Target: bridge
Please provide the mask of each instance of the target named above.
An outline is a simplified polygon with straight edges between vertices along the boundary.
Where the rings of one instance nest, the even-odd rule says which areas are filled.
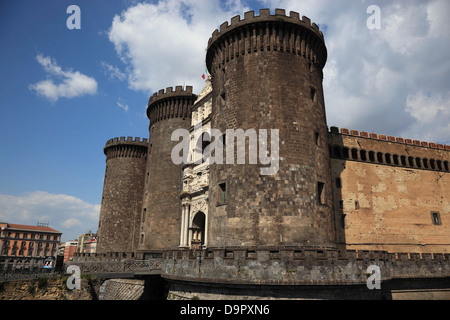
[[[81,274],[86,274],[94,276],[98,278],[106,279],[119,278],[133,278],[137,276],[160,275],[162,268],[162,259],[153,259],[149,260],[129,260],[107,261],[79,261],[66,263],[66,266],[72,265],[79,266]]]

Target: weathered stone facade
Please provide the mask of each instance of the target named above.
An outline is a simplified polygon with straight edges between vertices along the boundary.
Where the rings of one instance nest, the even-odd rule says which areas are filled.
[[[215,284],[226,283],[254,286],[363,285],[367,277],[365,270],[369,264],[377,264],[382,270],[383,280],[436,277],[450,277],[450,242],[448,237],[450,223],[449,146],[344,129],[327,128],[322,82],[327,53],[323,35],[316,24],[294,12],[277,9],[274,16],[267,10],[261,10],[258,16],[252,11],[223,24],[212,35],[207,46],[206,65],[211,75],[198,98],[190,87],[161,90],[150,98],[147,114],[150,120],[150,135],[147,160],[139,163],[140,170],[131,180],[142,181],[145,186],[136,188],[131,182],[121,185],[141,192],[141,206],[130,207],[128,198],[104,198],[99,229],[99,246],[104,236],[116,251],[134,251],[139,259],[159,259],[163,261],[162,274],[168,280]],[[261,168],[268,168],[265,162],[250,163],[249,141],[242,146],[234,144],[234,152],[245,150],[245,164],[227,164],[225,152],[223,164],[208,161],[213,154],[205,154],[212,137],[207,137],[214,128],[221,133],[222,142],[234,140],[226,130],[279,130],[279,166],[274,174],[262,174]],[[139,246],[122,250],[122,238],[115,238],[114,219],[107,224],[103,218],[127,207],[122,217],[131,217],[127,224],[141,227],[128,230],[130,238],[139,239]],[[174,129],[189,129],[191,163],[182,165],[172,163],[171,153],[178,141],[170,141]],[[133,171],[125,168],[113,181],[115,186]],[[104,194],[113,189],[107,168]],[[114,170],[121,170],[119,163]]]
[[[101,208],[99,222],[97,252],[103,253],[110,252],[125,252],[137,250],[138,232],[140,224],[140,213],[142,206],[142,196],[144,189],[145,169],[147,161],[148,143],[147,139],[121,137],[109,140],[104,148],[104,152],[106,156],[106,166],[103,191]]]
[[[178,129],[186,129],[190,128],[191,108],[197,96],[192,93],[192,87],[185,87],[178,86],[174,89],[161,90],[150,98],[147,115],[150,120],[150,137],[149,141],[150,145],[146,170],[145,190],[143,194],[142,219],[139,235],[139,251],[152,251],[164,249],[173,249],[179,246],[179,237],[181,225],[181,204],[180,200],[181,188],[181,165],[174,164],[171,159],[172,148],[178,143],[171,140],[172,132]]]

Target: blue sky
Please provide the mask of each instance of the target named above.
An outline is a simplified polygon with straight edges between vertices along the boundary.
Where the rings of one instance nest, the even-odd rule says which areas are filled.
[[[208,37],[221,23],[250,10],[283,8],[308,16],[324,30],[328,52],[328,61],[324,71],[324,85],[328,124],[355,129],[441,143],[450,144],[450,91],[449,18],[450,6],[447,0],[388,1],[306,0],[241,1],[237,0],[222,1],[200,0],[123,1],[119,0],[72,1],[52,0],[34,1],[26,0],[0,1],[0,132],[3,138],[0,156],[0,222],[34,224],[38,221],[48,221],[50,226],[63,232],[63,240],[69,240],[86,231],[96,231],[105,169],[105,159],[102,149],[108,139],[119,136],[148,137],[148,120],[145,114],[147,101],[153,93],[168,86],[193,85],[196,93],[202,90],[205,53]],[[370,30],[366,27],[367,7],[373,3],[381,8],[381,30]],[[81,10],[81,30],[69,30],[66,25],[69,15],[66,10],[69,5],[78,5]]]

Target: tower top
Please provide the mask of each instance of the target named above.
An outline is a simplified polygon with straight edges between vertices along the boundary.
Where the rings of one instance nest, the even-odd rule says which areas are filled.
[[[176,86],[175,90],[171,87],[166,88],[154,93],[150,98],[148,103],[147,114],[150,121],[150,126],[163,119],[178,118],[182,118],[184,119],[190,117],[190,109],[197,97],[197,95],[193,94],[193,86],[186,86],[186,89],[181,86]]]
[[[225,60],[232,59],[236,56],[258,51],[283,51],[298,54],[304,56],[312,63],[317,64],[322,68],[325,66],[327,55],[323,33],[319,29],[318,25],[305,16],[300,17],[299,13],[291,11],[287,17],[284,9],[275,9],[275,15],[270,15],[270,9],[260,9],[259,16],[255,16],[254,11],[245,12],[242,21],[239,15],[232,18],[230,25],[227,21],[221,24],[219,30],[217,29],[213,32],[208,42],[206,62],[209,71],[211,72],[212,62],[214,56],[219,50],[223,56]],[[232,52],[224,52],[224,48],[229,51],[228,42],[237,44],[231,48]],[[221,43],[221,39],[226,43]]]
[[[156,102],[167,98],[183,96],[192,97],[193,93],[193,87],[191,86],[187,86],[184,90],[182,86],[176,86],[174,91],[173,87],[169,87],[164,90],[164,89],[159,90],[159,91],[154,93],[150,98],[148,104],[149,107]]]

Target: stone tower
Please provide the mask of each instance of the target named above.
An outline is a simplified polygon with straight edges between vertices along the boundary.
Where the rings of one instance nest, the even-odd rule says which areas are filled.
[[[148,148],[148,144],[147,139],[136,139],[120,137],[112,139],[107,142],[104,151],[106,158],[106,166],[102,199],[99,223],[97,252],[101,253],[112,252],[135,252],[137,248],[138,235],[137,231],[140,225],[140,213],[142,205],[142,196],[144,188],[145,173]]]
[[[150,145],[147,166],[142,211],[141,226],[139,234],[139,250],[143,252],[177,248],[179,244],[179,237],[181,225],[181,204],[180,195],[182,184],[182,165],[177,165],[172,162],[171,153],[174,146],[180,142],[171,140],[172,132],[177,129],[190,129],[191,108],[196,98],[192,91],[192,86],[187,86],[184,90],[181,86],[177,86],[174,91],[172,87],[155,93],[149,100],[147,114],[150,121],[150,137],[149,141]]]
[[[277,246],[284,245],[334,247],[335,231],[332,213],[331,183],[327,137],[327,127],[322,84],[323,76],[322,70],[328,57],[323,35],[316,24],[294,12],[287,17],[284,10],[277,9],[272,16],[267,8],[256,17],[253,11],[246,12],[243,20],[238,16],[231,19],[231,24],[223,23],[212,35],[208,43],[206,59],[207,68],[212,76],[212,100],[211,127],[226,133],[226,129],[256,129],[279,130],[279,171],[273,175],[262,175],[260,169],[266,165],[249,164],[249,146],[246,144],[246,164],[212,164],[210,168],[209,203],[209,247],[260,246]],[[228,143],[234,138],[226,135],[224,140]],[[270,134],[267,140],[269,153],[271,143]]]

